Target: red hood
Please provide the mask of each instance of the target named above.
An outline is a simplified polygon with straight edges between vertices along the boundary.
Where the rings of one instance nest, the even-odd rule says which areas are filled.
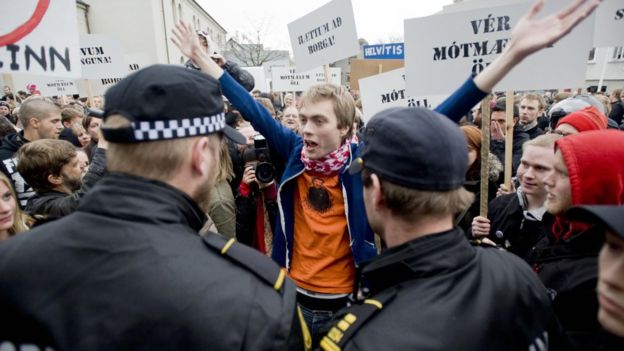
[[[571,113],[563,118],[557,123],[557,127],[562,124],[568,124],[572,126],[580,132],[608,129],[608,121],[606,116],[594,107],[592,106]]]
[[[558,140],[555,145],[561,152],[568,171],[571,189],[571,200],[573,206],[602,204],[603,205],[622,205],[624,201],[624,132],[613,130],[602,130],[598,131],[590,131],[568,136]],[[578,223],[570,223],[562,216],[558,216],[553,230],[556,237],[563,235],[564,239],[587,227]]]

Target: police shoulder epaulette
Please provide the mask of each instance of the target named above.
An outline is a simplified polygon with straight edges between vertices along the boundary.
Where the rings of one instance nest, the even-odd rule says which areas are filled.
[[[496,244],[489,240],[477,239],[473,239],[475,240],[470,240],[470,242],[473,246],[477,246],[489,248],[495,248],[502,249],[502,248],[496,245]]]
[[[322,338],[319,346],[322,350],[329,351],[340,351],[362,326],[387,305],[396,295],[396,289],[392,287],[387,289],[371,298],[365,300],[361,303],[350,306],[342,317],[329,331],[326,336]]]
[[[286,278],[286,270],[282,268],[253,249],[245,245],[239,243],[234,239],[228,239],[220,235],[213,232],[209,232],[202,237],[205,244],[211,249],[226,257],[230,260],[243,267],[271,286],[279,293]]]

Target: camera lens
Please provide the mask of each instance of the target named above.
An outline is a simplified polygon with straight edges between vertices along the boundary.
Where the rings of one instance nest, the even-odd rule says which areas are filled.
[[[256,165],[255,176],[257,180],[258,181],[262,183],[269,183],[275,179],[275,170],[273,166],[269,163],[260,163]]]

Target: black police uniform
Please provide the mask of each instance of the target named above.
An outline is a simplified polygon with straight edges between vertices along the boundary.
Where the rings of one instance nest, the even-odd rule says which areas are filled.
[[[342,312],[320,344],[323,350],[528,350],[544,350],[547,344],[553,349],[558,348],[559,329],[544,288],[526,263],[513,255],[494,248],[473,247],[464,237],[464,233],[457,228],[450,231],[426,236],[387,250],[364,267],[360,277],[360,284],[370,297]]]
[[[73,214],[15,237],[0,244],[0,348],[39,350],[282,350],[303,348],[300,312],[296,309],[294,285],[277,265],[254,250],[211,233],[202,239],[197,233],[206,217],[187,195],[165,183],[121,174],[111,174],[96,185]]]

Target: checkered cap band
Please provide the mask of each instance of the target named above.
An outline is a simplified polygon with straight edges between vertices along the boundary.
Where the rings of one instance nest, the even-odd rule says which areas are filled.
[[[224,129],[226,125],[224,112],[211,116],[166,120],[146,121],[132,122],[132,126],[134,130],[134,136],[137,141],[151,141],[190,137],[198,135],[205,135],[220,131]]]

